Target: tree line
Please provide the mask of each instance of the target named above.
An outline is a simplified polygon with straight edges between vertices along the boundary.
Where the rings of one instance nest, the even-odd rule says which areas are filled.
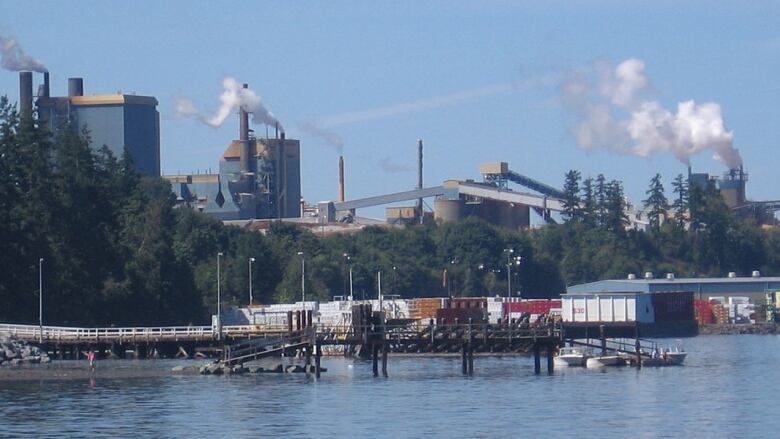
[[[169,183],[163,179],[142,176],[135,171],[129,157],[114,157],[108,148],[90,149],[89,134],[60,129],[56,138],[30,120],[21,120],[14,106],[0,97],[0,306],[0,322],[30,323],[38,321],[39,273],[43,282],[44,323],[55,325],[142,325],[207,324],[216,307],[218,253],[223,306],[247,304],[250,266],[255,304],[301,300],[302,263],[305,259],[306,300],[326,300],[349,293],[349,271],[355,298],[376,298],[379,271],[384,293],[412,297],[520,295],[524,297],[552,297],[564,292],[567,285],[646,271],[669,272],[690,276],[721,275],[727,271],[777,273],[780,269],[780,234],[734,218],[714,188],[684,188],[679,208],[664,200],[660,176],[648,198],[651,216],[661,218],[645,232],[627,229],[627,210],[621,182],[585,178],[574,170],[566,174],[564,223],[528,230],[511,230],[494,227],[478,219],[442,224],[428,224],[402,228],[368,227],[359,232],[322,236],[296,225],[274,221],[265,234],[224,224],[188,208],[177,208]]]

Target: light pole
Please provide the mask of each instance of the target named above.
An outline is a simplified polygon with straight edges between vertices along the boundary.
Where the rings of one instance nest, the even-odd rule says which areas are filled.
[[[507,254],[507,296],[510,302],[511,300],[511,267],[513,262],[519,266],[522,258],[523,257],[519,256],[513,258],[512,255],[514,253],[514,249],[503,249]]]
[[[252,264],[255,260],[255,258],[251,256],[248,260],[249,268],[249,305],[252,306],[253,302],[252,280]]]
[[[451,285],[451,281],[450,276],[451,269],[445,269],[448,294],[449,298],[452,299]],[[457,259],[453,259],[455,260],[451,260],[450,267],[450,268],[454,267],[454,265],[457,261]]]
[[[42,326],[43,321],[42,317],[43,307],[43,293],[42,270],[42,265],[45,258],[39,258],[39,343],[42,343],[43,339],[43,324]]]
[[[511,256],[514,252],[514,250],[512,249],[504,249],[504,252],[507,253],[507,266],[508,270],[507,275],[507,294],[508,302],[511,302]]]
[[[304,314],[306,310],[305,297],[305,256],[304,252],[301,251],[296,253],[300,256],[301,256],[301,280],[302,296],[303,308]]]
[[[392,294],[397,294],[397,274],[396,276],[397,271],[397,267],[395,266],[392,267],[393,271],[393,277]]]
[[[346,253],[342,254],[346,258],[348,266],[349,276],[349,300],[352,301],[354,300],[353,293],[353,282],[352,269],[351,260],[352,260],[350,255]]]
[[[221,320],[221,292],[220,265],[221,267],[220,259],[222,255],[223,257],[223,252],[218,252],[217,257],[217,327],[218,339],[221,339],[221,331],[222,327]]]

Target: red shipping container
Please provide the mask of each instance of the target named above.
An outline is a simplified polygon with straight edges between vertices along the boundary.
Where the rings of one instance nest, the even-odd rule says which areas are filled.
[[[554,300],[538,299],[536,300],[527,300],[518,302],[504,303],[504,313],[519,313],[542,314],[549,314],[551,308],[562,308],[562,300]]]

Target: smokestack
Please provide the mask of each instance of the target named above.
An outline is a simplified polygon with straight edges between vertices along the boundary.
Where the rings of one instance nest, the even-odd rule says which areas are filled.
[[[422,190],[423,186],[423,144],[422,139],[417,139],[418,149],[418,179],[417,188]],[[421,225],[423,222],[423,199],[419,197],[417,206],[420,223]]]
[[[49,98],[50,96],[49,72],[44,72],[43,75],[44,79],[43,83],[39,88],[38,98]]]
[[[345,190],[344,167],[344,163],[343,156],[339,156],[339,171],[338,202],[345,202]]]
[[[84,90],[83,82],[83,78],[68,78],[68,97],[74,97],[83,96]]]
[[[246,173],[250,172],[249,161],[250,163],[249,126],[249,117],[247,112],[243,105],[240,105],[240,134],[239,138],[240,142],[240,170],[242,173]],[[248,89],[248,84],[243,84],[244,89]]]
[[[32,72],[27,71],[19,72],[20,80],[20,92],[19,96],[20,102],[19,101],[20,114],[22,118],[30,118],[32,115],[32,106],[33,94],[32,90],[33,86],[32,77]]]

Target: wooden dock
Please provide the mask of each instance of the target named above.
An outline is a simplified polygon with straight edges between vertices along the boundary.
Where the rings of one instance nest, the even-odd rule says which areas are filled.
[[[474,373],[474,354],[526,353],[534,355],[535,374],[541,373],[541,355],[546,354],[548,372],[552,372],[554,354],[563,341],[560,323],[549,321],[531,323],[527,320],[506,320],[495,325],[482,321],[429,321],[425,324],[409,319],[387,319],[385,313],[372,311],[370,305],[356,305],[353,309],[352,325],[341,328],[327,328],[314,323],[311,311],[288,313],[287,325],[251,325],[214,327],[210,326],[195,326],[104,328],[87,328],[0,324],[0,335],[8,335],[29,342],[38,343],[56,358],[79,359],[85,350],[96,350],[100,356],[122,358],[168,357],[219,356],[219,364],[230,367],[267,357],[285,355],[299,355],[306,358],[307,367],[314,361],[315,374],[319,376],[323,347],[341,345],[343,354],[372,360],[374,376],[387,376],[387,358],[389,353],[461,354],[463,373],[469,375]]]

